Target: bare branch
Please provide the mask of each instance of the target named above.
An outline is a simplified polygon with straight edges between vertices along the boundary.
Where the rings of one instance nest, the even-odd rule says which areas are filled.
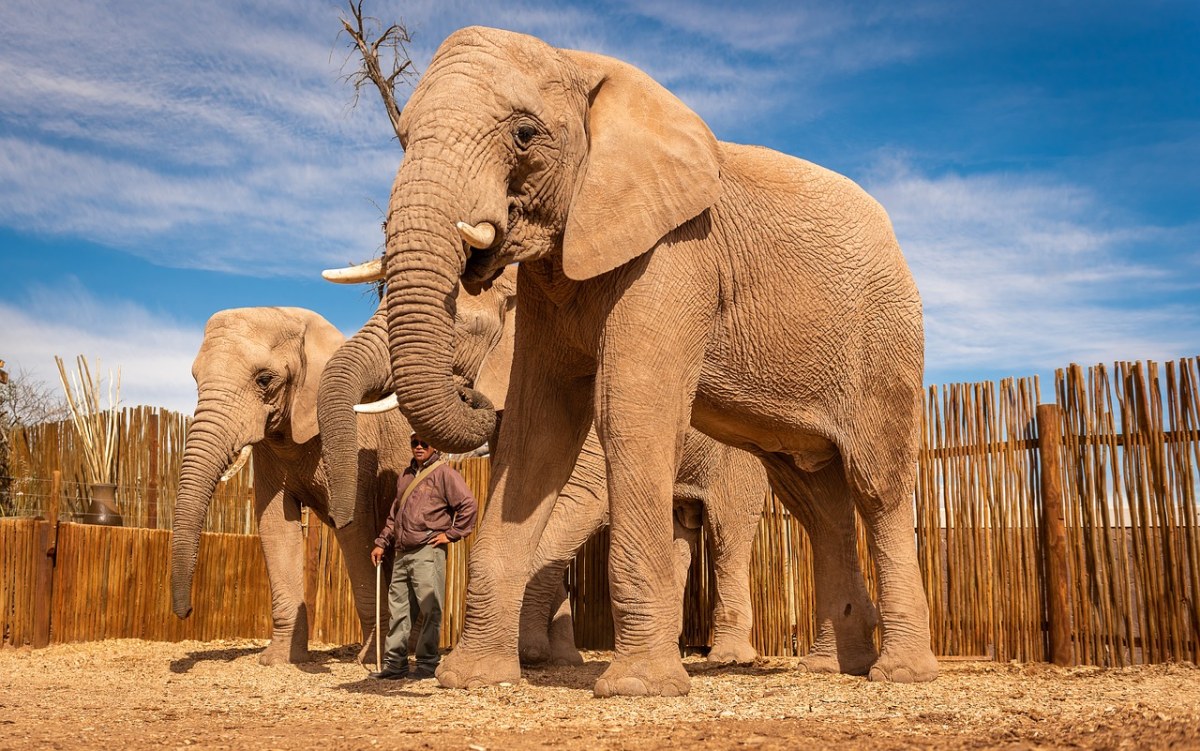
[[[369,82],[374,84],[381,96],[384,106],[395,132],[399,135],[399,123],[400,111],[395,99],[394,91],[398,81],[414,81],[417,75],[406,46],[411,40],[409,33],[404,25],[394,22],[375,37],[376,32],[382,27],[382,22],[375,18],[363,16],[362,8],[365,0],[348,0],[351,18],[340,17],[344,31],[351,39],[350,49],[357,50],[361,59],[360,67],[352,73],[347,74],[342,78],[353,83],[355,94],[354,102],[356,106],[361,88]],[[381,61],[381,51],[390,58],[386,76]]]

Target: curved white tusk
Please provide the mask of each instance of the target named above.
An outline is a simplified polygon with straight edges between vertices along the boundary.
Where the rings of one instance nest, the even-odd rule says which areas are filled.
[[[371,403],[363,404],[358,404],[353,407],[354,411],[358,413],[362,413],[373,414],[386,412],[391,410],[398,409],[398,399],[395,392],[382,399]]]
[[[331,282],[345,284],[369,283],[383,279],[382,259],[375,259],[358,265],[342,268],[323,270],[322,277]]]
[[[474,249],[485,249],[491,246],[495,239],[497,229],[489,222],[482,222],[473,226],[461,221],[456,223],[456,227],[465,242]]]
[[[220,478],[220,482],[226,482],[238,474],[250,458],[252,451],[252,445],[246,444],[240,451],[238,456],[232,465],[224,472]]]

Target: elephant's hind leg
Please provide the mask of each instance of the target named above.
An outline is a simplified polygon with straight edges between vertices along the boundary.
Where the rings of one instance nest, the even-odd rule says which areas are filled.
[[[853,505],[840,463],[835,461],[815,472],[800,470],[789,456],[769,455],[763,459],[772,486],[782,502],[801,522],[807,531],[812,551],[817,633],[811,649],[800,663],[808,672],[866,675],[878,657],[873,635],[878,619],[876,609],[869,596],[857,553],[857,539]]]
[[[914,537],[914,518],[911,477],[915,470],[915,462],[902,462],[896,471],[880,471],[876,465],[874,475],[867,474],[851,460],[847,463],[851,491],[864,522],[877,567],[882,634],[880,657],[871,668],[869,678],[874,681],[915,682],[934,680],[938,673],[938,665],[932,651],[929,624],[929,611],[918,562]]]

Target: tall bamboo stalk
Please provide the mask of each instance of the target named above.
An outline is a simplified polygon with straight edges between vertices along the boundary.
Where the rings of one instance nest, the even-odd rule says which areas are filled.
[[[93,377],[85,357],[80,354],[77,358],[77,371],[68,375],[61,358],[55,355],[55,359],[74,425],[82,444],[87,475],[91,484],[116,483],[116,467],[118,424],[116,408],[119,401],[120,373],[118,368],[115,381],[110,370],[108,382],[108,410],[102,409],[100,405],[100,395],[103,385],[101,380]]]

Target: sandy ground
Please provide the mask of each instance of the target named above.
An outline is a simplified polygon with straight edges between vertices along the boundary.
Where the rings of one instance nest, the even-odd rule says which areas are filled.
[[[256,663],[263,642],[160,643],[120,640],[31,650],[0,650],[0,748],[287,748],[556,749],[839,748],[1200,748],[1200,668],[1181,664],[1118,669],[1060,669],[1044,665],[946,662],[937,681],[918,685],[873,684],[862,678],[797,674],[790,659],[766,659],[752,667],[710,669],[696,657],[686,661],[694,682],[688,698],[593,699],[590,688],[611,655],[594,651],[583,667],[527,670],[521,683],[466,692],[439,688],[435,681],[387,682],[368,680],[348,648],[315,650],[309,664],[265,668]]]

